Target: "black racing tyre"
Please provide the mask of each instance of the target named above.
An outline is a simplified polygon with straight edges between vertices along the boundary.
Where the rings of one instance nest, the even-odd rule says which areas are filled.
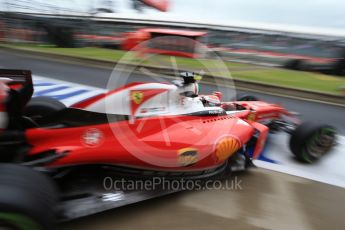
[[[243,94],[238,94],[236,98],[237,101],[258,101],[259,99],[255,96],[249,94],[245,94],[245,93]]]
[[[65,109],[66,107],[63,103],[53,98],[47,97],[41,96],[43,97],[35,97],[30,100],[24,109],[24,113],[23,111],[24,116],[31,117],[42,117],[61,110]]]
[[[12,164],[0,164],[0,229],[50,229],[54,228],[56,215],[57,191],[54,182],[44,175],[37,172],[32,169],[23,166]]]
[[[290,59],[292,60],[288,60],[284,65],[284,68],[294,70],[303,70],[305,65],[305,62],[303,60],[297,59]]]
[[[336,129],[328,125],[314,124],[315,123],[306,122],[297,127],[291,134],[289,145],[292,152],[296,157],[299,161],[307,163],[313,163],[319,159],[328,152],[334,146],[336,139]]]

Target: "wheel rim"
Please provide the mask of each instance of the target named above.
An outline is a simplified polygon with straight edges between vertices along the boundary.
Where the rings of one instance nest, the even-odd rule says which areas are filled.
[[[36,230],[41,229],[39,225],[31,218],[27,216],[17,213],[4,212],[0,212],[0,228],[4,227],[4,229],[9,229],[28,230]]]
[[[324,155],[333,145],[334,144],[335,136],[336,131],[334,129],[330,128],[323,128],[317,131],[310,139],[307,143],[304,149],[303,154],[303,158],[309,163],[313,161],[313,159],[318,159]]]

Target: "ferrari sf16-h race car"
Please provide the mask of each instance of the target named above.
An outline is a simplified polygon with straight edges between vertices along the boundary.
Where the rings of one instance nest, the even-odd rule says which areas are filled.
[[[290,145],[292,153],[301,161],[312,163],[328,152],[335,143],[335,130],[327,125],[301,123],[288,111],[280,106],[260,101],[248,96],[232,102],[220,102],[221,94],[199,96],[197,82],[193,73],[181,73],[182,79],[174,84],[156,83],[132,83],[85,100],[67,108],[61,102],[45,97],[32,97],[33,87],[30,71],[20,70],[0,70],[1,117],[0,148],[0,225],[10,228],[50,228],[56,220],[65,220],[88,215],[172,192],[159,188],[152,191],[105,191],[103,183],[104,177],[119,178],[130,178],[138,180],[160,177],[176,179],[204,180],[227,175],[234,170],[244,170],[252,165],[252,160],[258,158],[263,150],[268,133],[281,130],[291,134]]]

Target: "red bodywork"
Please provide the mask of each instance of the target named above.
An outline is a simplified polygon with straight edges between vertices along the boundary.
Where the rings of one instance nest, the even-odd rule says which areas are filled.
[[[143,53],[154,53],[167,55],[180,56],[186,57],[195,58],[199,56],[198,50],[195,50],[196,46],[196,41],[207,34],[206,32],[198,31],[177,30],[173,29],[155,28],[144,28],[133,32],[126,33],[122,42],[122,50],[131,50],[135,49]],[[148,41],[156,36],[160,38],[160,40],[151,40],[150,45],[142,42]],[[156,48],[151,45],[155,45],[155,41],[161,43]],[[181,40],[177,40],[178,37],[185,38]]]
[[[234,113],[227,114],[220,108],[216,106],[217,110],[205,110],[201,113],[181,115],[161,115],[142,117],[138,117],[134,120],[129,119],[130,115],[126,116],[121,115],[121,119],[109,120],[106,113],[88,111],[89,106],[110,97],[126,90],[132,95],[130,87],[145,87],[135,89],[141,94],[141,98],[129,98],[130,107],[136,108],[133,103],[145,103],[151,96],[163,94],[166,90],[164,84],[160,88],[146,90],[147,84],[143,83],[132,83],[125,86],[86,100],[77,104],[72,108],[61,111],[63,112],[78,111],[82,116],[86,115],[88,123],[78,124],[84,117],[74,117],[74,124],[70,125],[62,123],[63,118],[56,117],[56,124],[25,129],[25,138],[30,147],[27,157],[32,160],[43,158],[54,154],[55,159],[44,164],[48,167],[58,167],[95,164],[104,164],[154,170],[185,171],[200,171],[215,168],[221,165],[246,145],[255,135],[256,141],[253,150],[253,158],[257,158],[262,151],[267,137],[268,127],[263,124],[266,119],[278,119],[283,115],[292,116],[289,112],[280,106],[259,101],[243,101],[222,103],[222,107],[229,104],[238,106]],[[1,72],[3,76],[11,75],[13,80],[10,85],[13,89],[24,84],[25,91],[18,90],[25,100],[30,100],[32,93],[31,73],[27,71],[8,70]],[[23,81],[14,81],[16,75],[24,79]],[[213,111],[220,111],[221,113],[210,113]],[[95,122],[97,116],[102,119]],[[152,91],[157,93],[151,95]]]
[[[273,119],[279,119],[282,115],[291,116],[292,116],[289,111],[288,111],[284,108],[280,106],[275,104],[271,104],[263,101],[238,101],[229,103],[234,104],[240,105],[246,109],[244,113],[243,114],[239,114],[238,117],[248,120],[258,122],[262,122],[266,120]],[[225,104],[227,103],[222,103]]]
[[[259,101],[238,101],[236,102],[222,103],[222,106],[229,104],[240,106],[243,108],[232,115],[209,115],[205,116],[183,115],[172,115],[137,118],[133,124],[127,119],[119,121],[78,127],[54,128],[36,128],[27,130],[26,134],[29,144],[33,146],[28,156],[32,156],[53,150],[60,154],[68,153],[65,156],[47,165],[51,167],[56,167],[89,164],[106,164],[156,170],[181,170],[186,171],[203,170],[220,166],[225,160],[220,158],[216,153],[219,149],[218,145],[224,139],[229,138],[236,142],[237,150],[249,141],[256,132],[257,139],[253,154],[254,159],[259,157],[265,144],[269,128],[263,124],[265,120],[278,119],[283,115],[292,116],[287,110],[277,105]],[[197,162],[187,167],[179,162],[179,152],[184,149],[194,149],[197,153]],[[75,107],[81,109],[98,100],[102,99],[106,94],[78,103]],[[124,87],[107,93],[111,95],[127,88]],[[96,138],[88,144],[88,134]],[[129,86],[137,85],[133,83]]]
[[[259,134],[256,146],[253,153],[253,159],[257,159],[260,155],[264,148],[267,137],[269,130],[269,128],[264,124],[270,121],[274,120],[279,119],[283,116],[287,116],[297,124],[301,122],[295,117],[287,110],[279,105],[273,104],[268,103],[263,101],[237,101],[233,102],[226,102],[222,103],[222,106],[232,105],[230,106],[240,105],[244,110],[233,115],[247,121],[252,127],[259,131]]]
[[[219,166],[225,162],[219,160],[215,153],[217,149],[217,145],[222,139],[230,137],[236,140],[241,147],[250,140],[256,130],[259,134],[252,158],[257,158],[263,149],[268,133],[268,127],[260,123],[264,119],[278,119],[282,114],[289,115],[288,111],[279,106],[259,101],[251,102],[233,102],[249,109],[232,115],[214,116],[163,116],[137,119],[133,125],[127,120],[96,125],[68,128],[37,128],[27,130],[27,140],[33,147],[28,155],[39,154],[48,150],[55,150],[61,154],[67,152],[66,156],[47,165],[53,167],[87,164],[108,164],[158,170],[202,170]],[[187,167],[180,165],[178,159],[178,151],[187,148],[197,149],[199,162]],[[84,138],[86,133],[91,130],[96,130],[100,133],[98,141],[94,146],[86,144]]]
[[[170,4],[168,0],[141,0],[142,3],[146,5],[156,9],[163,12],[167,12],[169,7],[169,3]]]
[[[134,167],[139,168],[179,170],[198,170],[210,168],[220,165],[225,161],[219,161],[215,155],[216,145],[222,138],[230,137],[236,139],[241,146],[249,140],[254,132],[254,128],[246,123],[237,118],[226,116],[222,117],[208,116],[167,116],[159,117],[145,118],[145,126],[138,118],[134,124],[130,124],[127,120],[114,123],[83,127],[50,129],[31,129],[27,131],[28,142],[33,146],[29,155],[39,154],[48,150],[57,150],[58,153],[69,152],[66,156],[49,165],[51,166],[63,166],[83,164],[109,164]],[[188,167],[181,166],[178,162],[178,151],[185,148],[192,148],[197,149],[199,162]],[[98,145],[88,146],[83,139],[86,132],[95,129],[99,131],[102,135]],[[137,154],[141,154],[146,160],[140,159]],[[137,132],[141,124],[140,132]],[[158,165],[163,163],[164,167]],[[114,130],[118,130],[114,135]],[[165,162],[155,162],[157,160]]]

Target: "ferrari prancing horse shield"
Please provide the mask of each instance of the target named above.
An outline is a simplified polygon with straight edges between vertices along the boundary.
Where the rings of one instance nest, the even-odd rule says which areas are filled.
[[[139,91],[133,91],[131,94],[131,98],[134,102],[136,104],[140,104],[143,100],[143,92]]]

